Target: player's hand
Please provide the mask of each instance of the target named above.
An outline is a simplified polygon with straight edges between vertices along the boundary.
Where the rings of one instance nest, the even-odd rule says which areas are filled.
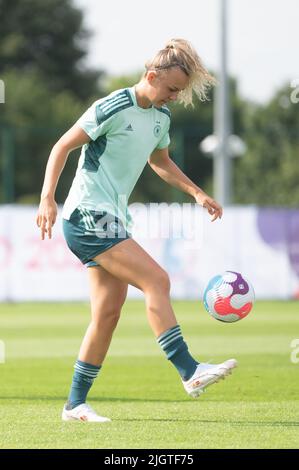
[[[223,210],[221,206],[215,200],[204,193],[197,193],[195,197],[196,202],[198,203],[208,210],[209,213],[212,217],[212,222],[216,220],[217,218],[221,219],[223,212]]]
[[[57,215],[57,205],[54,198],[45,198],[41,199],[36,220],[37,225],[41,230],[41,239],[44,240],[46,233],[51,240],[52,235],[52,228],[55,223]]]

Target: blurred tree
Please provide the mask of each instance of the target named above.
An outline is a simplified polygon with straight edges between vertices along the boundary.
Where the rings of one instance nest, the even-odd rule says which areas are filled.
[[[104,87],[106,95],[118,89],[129,87],[131,87],[136,84],[140,81],[142,75],[142,71],[138,71],[136,72],[128,75],[112,76],[106,77],[105,87]]]
[[[50,91],[59,92],[66,90],[72,92],[78,97],[85,99],[98,92],[98,82],[101,72],[89,69],[83,64],[87,54],[87,41],[90,35],[83,26],[83,12],[76,8],[70,0],[0,0],[0,76],[9,69],[18,71],[18,74],[31,71],[38,71],[44,84]]]
[[[106,79],[105,93],[99,87],[99,78],[103,78],[103,72],[88,69],[84,64],[87,54],[87,42],[89,35],[83,26],[83,13],[72,5],[71,0],[0,0],[0,76],[6,87],[6,104],[1,104],[0,125],[0,165],[2,184],[0,188],[0,201],[4,201],[3,192],[9,193],[11,187],[12,200],[20,202],[38,202],[43,176],[50,149],[62,133],[72,125],[92,101],[116,89],[133,85],[139,81],[142,71],[129,75]],[[299,121],[298,104],[290,102],[290,86],[281,89],[267,105],[257,106],[240,99],[235,79],[231,79],[231,97],[234,127],[233,131],[242,137],[248,148],[247,154],[233,162],[235,203],[255,203],[259,205],[280,205],[299,206],[299,162],[298,158],[299,142],[298,129]],[[210,101],[203,103],[195,99],[195,107],[186,109],[182,105],[171,104],[172,117],[170,153],[173,159],[194,182],[212,195],[212,160],[201,154],[198,147],[200,141],[213,132],[213,93]],[[175,191],[165,183],[147,166],[132,195],[131,201],[190,201],[189,197]],[[63,202],[72,180],[77,163],[77,152],[72,155],[67,164],[57,190],[57,202]],[[14,185],[6,181],[6,176],[14,172]]]
[[[246,118],[242,138],[246,141],[248,148],[247,153],[235,163],[235,183],[236,203],[252,203],[262,206],[280,206],[299,207],[299,131],[298,133],[299,123],[298,103],[293,103],[290,99],[291,92],[289,84],[280,90],[266,106],[247,106]]]
[[[5,104],[1,104],[0,125],[0,202],[17,202],[38,203],[46,164],[51,149],[56,140],[78,119],[90,103],[101,96],[99,78],[103,76],[103,72],[88,69],[84,64],[87,54],[87,41],[90,34],[83,28],[83,13],[72,5],[71,0],[0,0],[0,76],[5,84],[6,98]],[[58,203],[64,201],[73,177],[77,163],[76,152],[68,161],[56,193]]]
[[[0,117],[0,155],[2,184],[0,184],[0,201],[13,202],[7,200],[7,194],[4,200],[5,185],[11,184],[6,180],[10,178],[8,169],[4,168],[10,163],[8,159],[13,157],[13,168],[11,168],[13,184],[13,200],[20,203],[38,203],[43,180],[46,164],[51,148],[61,135],[70,127],[85,110],[86,105],[74,97],[72,93],[65,91],[54,94],[45,88],[42,81],[37,73],[23,74],[21,80],[17,71],[10,71],[2,76],[6,85],[6,102]],[[57,201],[62,202],[65,198],[74,175],[78,160],[78,151],[71,154],[56,192]]]

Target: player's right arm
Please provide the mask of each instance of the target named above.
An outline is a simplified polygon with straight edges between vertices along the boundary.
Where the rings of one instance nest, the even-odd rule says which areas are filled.
[[[57,213],[57,205],[55,201],[55,193],[59,178],[64,167],[69,154],[73,150],[89,142],[90,138],[82,128],[76,124],[64,134],[53,147],[47,163],[44,181],[42,190],[40,203],[36,219],[36,223],[41,230],[41,239],[44,240],[46,232],[50,239],[52,235],[52,227],[56,221]]]

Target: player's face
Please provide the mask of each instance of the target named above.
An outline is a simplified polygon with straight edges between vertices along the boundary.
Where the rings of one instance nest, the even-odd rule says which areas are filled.
[[[148,97],[154,106],[161,107],[162,105],[172,101],[176,101],[178,96],[179,92],[186,88],[188,84],[189,79],[187,75],[178,67],[173,67],[172,69],[160,71],[159,73],[152,71],[148,72],[148,81],[150,85],[150,95]]]

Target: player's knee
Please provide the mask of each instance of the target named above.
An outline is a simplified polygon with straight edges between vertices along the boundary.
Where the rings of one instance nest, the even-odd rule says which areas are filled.
[[[120,317],[122,307],[126,299],[126,295],[120,293],[115,295],[112,299],[110,295],[107,299],[100,298],[98,302],[94,302],[93,307],[93,316],[95,323],[99,323],[99,324],[103,321],[111,323],[116,325]]]
[[[113,298],[114,299],[109,298],[109,302],[111,314],[114,310],[116,317],[117,315],[119,316],[123,305],[126,299],[127,293],[127,289],[123,290],[125,291],[121,291],[117,293],[114,293]],[[118,315],[117,313],[118,311]]]
[[[119,320],[121,312],[121,307],[118,305],[112,305],[111,308],[106,309],[105,312],[104,316],[105,320],[111,324],[111,326],[116,326]]]
[[[155,290],[156,292],[158,291],[167,294],[169,294],[171,285],[170,286],[170,281],[168,273],[162,269],[160,270],[154,274],[152,282],[152,286]]]
[[[118,305],[117,307],[114,303],[109,306],[105,306],[105,308],[102,307],[99,311],[94,311],[93,319],[92,320],[93,327],[98,330],[101,330],[105,324],[109,328],[116,326],[120,317],[121,311],[121,307]]]

